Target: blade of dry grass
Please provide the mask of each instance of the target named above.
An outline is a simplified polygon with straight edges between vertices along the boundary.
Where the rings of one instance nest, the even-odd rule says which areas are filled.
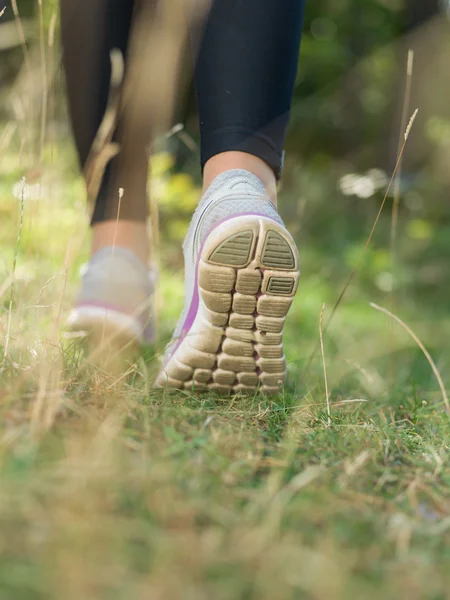
[[[401,182],[403,160],[401,160],[399,166],[394,186],[393,201],[391,215],[391,238],[390,242],[392,282],[390,307],[392,311],[395,311],[395,295],[394,297],[397,268],[397,264],[396,256],[398,223],[400,202]],[[410,107],[410,102],[414,61],[414,51],[410,49],[407,56],[405,93],[404,94],[400,129],[398,142],[397,157],[400,153],[404,135],[407,130],[407,120]],[[387,380],[393,383],[395,380],[395,361],[390,361],[389,363]]]
[[[44,150],[47,119],[48,89],[48,77],[46,55],[45,43],[44,20],[42,0],[38,0],[39,18],[40,53],[42,77],[42,98],[41,119],[40,142],[40,158],[42,162]]]
[[[95,207],[95,202],[107,164],[118,154],[120,149],[118,144],[112,141],[114,132],[116,128],[124,73],[124,61],[122,53],[115,48],[110,54],[111,68],[111,74],[107,104],[103,118],[93,142],[89,156],[84,170],[84,174],[86,182],[89,218],[91,218]]]
[[[404,140],[394,169],[373,225],[355,266],[351,272],[340,294],[333,307],[323,330],[323,336],[327,332],[336,312],[344,299],[345,295],[358,271],[368,249],[381,216],[394,180],[400,166],[408,138],[414,122],[418,113],[418,109],[416,109],[411,118],[404,135]],[[316,345],[306,365],[306,370],[308,370],[320,346]]]
[[[17,260],[23,226],[24,206],[24,196],[26,184],[25,178],[22,178],[21,184],[20,203],[20,210],[19,223],[14,254],[13,265],[11,276],[10,294],[8,314],[7,329],[3,360],[3,365],[5,364],[7,359],[11,334],[12,316],[12,310],[14,298],[15,284],[15,276],[17,265]]]
[[[444,383],[435,363],[431,356],[420,339],[404,321],[387,309],[380,306],[374,303],[370,303],[371,307],[385,314],[402,326],[405,331],[410,335],[427,359],[431,367],[439,385],[441,392],[444,404],[449,415],[450,415],[450,402],[447,395]]]
[[[114,234],[111,255],[111,262],[109,271],[108,275],[107,288],[107,293],[108,297],[110,296],[112,280],[113,275],[112,268],[115,252],[117,241],[118,228],[120,220],[121,209],[124,192],[124,188],[120,187],[118,191],[118,205],[115,224]],[[104,346],[107,321],[107,311],[105,313],[102,330],[101,345]]]
[[[54,150],[55,126],[55,112],[56,102],[55,79],[55,57],[54,53],[55,43],[55,36],[57,21],[57,14],[55,10],[52,15],[49,26],[48,41],[49,71],[51,75],[51,79],[50,83],[51,87],[49,95],[49,127],[51,143],[51,157],[53,160]]]
[[[407,117],[409,110],[411,94],[412,80],[414,61],[414,51],[409,49],[407,58],[406,83],[403,105],[397,155],[400,155],[404,135],[407,130]],[[391,221],[391,250],[392,260],[394,263],[395,257],[395,250],[397,237],[398,219],[400,200],[400,191],[402,168],[402,160],[400,160],[398,171],[394,187],[394,192]]]
[[[327,376],[326,363],[323,340],[323,316],[325,309],[325,304],[323,304],[320,314],[319,325],[320,342],[322,358],[324,378],[325,385],[326,399],[326,405],[328,421],[328,426],[332,425],[331,424],[331,419],[330,402],[328,384]]]
[[[24,57],[24,62],[27,70],[31,75],[31,65],[27,46],[25,33],[19,11],[18,9],[17,0],[11,0],[11,4],[13,12],[15,19],[17,29]]]

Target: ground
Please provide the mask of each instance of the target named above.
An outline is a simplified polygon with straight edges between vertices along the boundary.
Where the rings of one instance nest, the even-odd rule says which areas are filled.
[[[325,302],[325,323],[374,219],[370,209],[351,246],[339,246],[342,228],[330,224],[330,239],[311,228],[296,233],[303,259],[302,283],[285,332],[290,375],[285,393],[277,397],[224,398],[154,391],[151,386],[158,358],[180,311],[183,293],[179,246],[172,241],[161,268],[158,348],[144,351],[118,375],[92,365],[82,343],[64,335],[64,321],[75,293],[79,270],[86,257],[86,222],[81,181],[75,174],[73,158],[61,151],[39,188],[28,170],[25,189],[19,181],[23,174],[18,155],[7,156],[1,167],[0,202],[0,412],[0,598],[19,600],[102,598],[241,600],[368,598],[445,600],[450,590],[450,512],[449,419],[437,381],[423,353],[399,325],[369,306],[372,300],[393,310],[418,334],[430,351],[447,384],[449,322],[439,302],[426,304],[407,294],[394,299],[382,285],[370,288],[367,279],[385,280],[385,254],[371,249],[323,340],[332,419],[328,419],[323,361],[320,350],[309,360],[319,341],[319,315]],[[291,177],[283,191],[287,203],[295,195]],[[387,232],[388,219],[379,226]],[[295,231],[297,220],[288,220]]]

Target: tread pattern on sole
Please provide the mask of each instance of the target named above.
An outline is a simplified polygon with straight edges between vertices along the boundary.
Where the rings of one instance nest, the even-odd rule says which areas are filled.
[[[243,267],[249,262],[253,239],[254,236],[253,231],[249,230],[232,235],[219,245],[211,254],[209,258],[209,262],[217,263],[230,266]]]
[[[185,338],[183,349],[172,357],[164,373],[160,375],[157,385],[183,388],[187,390],[209,390],[225,394],[240,392],[247,393],[258,389],[264,393],[272,394],[280,391],[285,381],[286,361],[282,345],[282,336],[285,320],[297,288],[299,277],[297,251],[292,241],[280,233],[280,226],[269,226],[260,223],[259,231],[247,227],[221,241],[199,264],[199,292],[203,307],[202,317]]]
[[[267,292],[273,295],[282,295],[280,296],[290,295],[294,289],[295,281],[293,278],[283,277],[270,277],[267,288]]]
[[[288,241],[276,231],[268,231],[265,240],[261,260],[263,267],[274,269],[293,270],[295,269],[295,259],[293,251]]]

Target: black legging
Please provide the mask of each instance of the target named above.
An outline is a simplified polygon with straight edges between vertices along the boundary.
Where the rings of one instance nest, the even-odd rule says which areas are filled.
[[[259,157],[272,167],[278,178],[282,169],[284,139],[289,118],[293,89],[296,76],[305,0],[214,0],[201,33],[191,32],[193,44],[198,46],[195,62],[195,79],[201,136],[201,166],[213,156],[224,151],[243,151]],[[81,164],[85,165],[93,141],[104,114],[108,97],[110,74],[110,50],[118,47],[126,57],[135,6],[139,2],[152,2],[156,0],[91,0],[88,7],[81,7],[77,0],[61,0],[62,41],[70,110],[74,133]],[[96,203],[93,223],[117,217],[119,186],[126,190],[119,218],[141,221],[147,218],[146,188],[149,138],[151,133],[144,127],[136,128],[127,135],[127,120],[122,118],[116,135],[122,151],[107,167]]]

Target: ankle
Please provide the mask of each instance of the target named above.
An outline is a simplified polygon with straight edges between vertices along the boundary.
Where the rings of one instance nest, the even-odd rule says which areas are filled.
[[[109,220],[101,223],[95,223],[92,228],[91,256],[106,247],[118,247],[126,249],[130,251],[135,255],[146,265],[149,259],[150,247],[146,223],[130,221],[125,221]]]
[[[276,207],[277,205],[277,186],[275,174],[270,166],[261,159],[253,155],[247,153],[235,151],[231,151],[218,154],[207,161],[204,167],[203,182],[203,193],[207,190],[216,177],[222,173],[235,169],[243,169],[248,171],[260,179],[264,186],[268,195]]]

